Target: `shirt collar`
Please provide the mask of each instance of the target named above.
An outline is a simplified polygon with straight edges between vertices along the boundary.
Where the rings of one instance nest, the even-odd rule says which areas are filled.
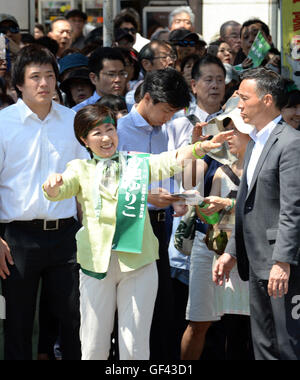
[[[209,115],[207,112],[199,108],[199,106],[197,105],[195,110],[195,114],[199,119],[202,122],[206,121],[206,120]]]
[[[46,117],[43,121],[39,119],[37,115],[32,111],[22,99],[18,99],[17,104],[18,109],[19,111],[21,122],[24,124],[27,119],[30,118],[36,118],[34,119],[41,121],[39,122],[44,122],[49,118],[53,116],[60,118],[62,117],[61,113],[59,111],[59,106],[56,102],[52,101],[52,103],[50,111]]]
[[[96,102],[102,97],[97,93],[96,89],[91,97],[91,100],[94,100]]]
[[[199,119],[201,122],[205,122],[214,118],[220,114],[223,113],[223,110],[221,109],[217,112],[213,114],[209,114],[205,111],[199,108],[198,104],[195,110],[195,114]]]
[[[140,114],[137,110],[135,105],[134,105],[131,110],[130,115],[133,121],[133,124],[137,127],[143,127],[147,129],[151,129],[152,130],[153,128]]]
[[[265,126],[262,130],[258,131],[254,128],[253,131],[251,131],[249,135],[254,141],[255,142],[259,141],[262,142],[266,141],[270,136],[274,129],[281,120],[282,118],[282,116],[280,115],[277,117]]]

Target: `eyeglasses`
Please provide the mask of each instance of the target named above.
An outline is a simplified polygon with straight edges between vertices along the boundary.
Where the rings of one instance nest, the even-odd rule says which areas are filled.
[[[114,72],[103,72],[101,73],[109,78],[109,79],[114,80],[119,77],[126,78],[128,77],[128,73],[126,71],[122,71],[118,73]]]
[[[240,35],[238,34],[232,34],[225,36],[229,39],[240,39]]]
[[[183,41],[178,41],[173,44],[179,46],[184,47],[195,47],[196,45],[196,41],[191,41],[181,40]]]
[[[11,33],[16,34],[20,32],[20,31],[19,27],[15,26],[1,26],[0,29],[0,35],[1,33],[5,34],[9,31]]]
[[[138,31],[134,28],[123,28],[121,29],[128,33],[136,34],[137,32]]]
[[[176,61],[177,60],[177,56],[174,54],[170,54],[172,55],[160,56],[154,57],[153,60],[158,59],[166,60],[169,59],[173,61]]]

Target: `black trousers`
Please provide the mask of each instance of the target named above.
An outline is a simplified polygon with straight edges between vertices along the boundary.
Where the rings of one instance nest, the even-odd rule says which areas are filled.
[[[300,360],[300,309],[299,305],[300,299],[300,267],[291,266],[291,275],[289,283],[289,291],[286,297],[274,299],[269,297],[267,288],[268,286],[268,281],[257,278],[254,273],[250,273],[250,304],[251,326],[254,350],[256,360]]]
[[[61,328],[61,344],[63,359],[68,360],[81,360],[81,351],[79,335],[80,322],[79,303],[79,268],[76,262],[76,247],[75,234],[81,226],[74,220],[56,231],[45,231],[22,224],[12,223],[6,225],[4,237],[10,248],[15,265],[9,266],[10,276],[2,282],[3,295],[6,301],[6,319],[4,323],[4,350],[5,360],[32,360],[32,340],[33,328],[39,282],[42,278],[44,294],[47,300],[49,310],[59,321]]]
[[[169,257],[168,253],[169,239],[168,223],[172,223],[172,219],[168,220],[168,214],[164,211],[150,211],[149,213],[154,234],[155,234],[159,242],[159,260],[157,261],[158,277],[159,285],[154,311],[150,335],[150,360],[162,362],[175,359],[173,339],[173,317],[174,303],[172,283],[170,271]]]
[[[181,356],[181,343],[183,335],[188,325],[188,321],[186,319],[186,310],[188,299],[189,290],[189,286],[186,285],[176,278],[172,278],[172,285],[174,298],[173,321],[172,319],[173,325],[172,324],[173,332],[173,344],[172,342],[173,348],[170,344],[170,350],[172,349],[174,353],[174,360],[180,360]]]

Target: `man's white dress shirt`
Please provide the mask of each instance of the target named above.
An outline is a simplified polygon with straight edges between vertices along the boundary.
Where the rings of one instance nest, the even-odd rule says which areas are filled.
[[[249,162],[247,172],[247,179],[248,189],[250,187],[255,170],[260,157],[265,146],[271,134],[275,128],[282,118],[281,114],[267,125],[259,132],[255,129],[248,135],[253,139],[255,143]]]
[[[54,102],[48,115],[42,122],[20,98],[17,103],[4,109],[0,113],[0,222],[5,223],[17,220],[29,221],[35,219],[53,220],[71,217],[77,215],[75,198],[59,202],[51,202],[46,200],[42,192],[42,185],[51,173],[63,173],[68,162],[77,158],[81,159],[88,158],[87,152],[76,140],[73,128],[75,112]]]

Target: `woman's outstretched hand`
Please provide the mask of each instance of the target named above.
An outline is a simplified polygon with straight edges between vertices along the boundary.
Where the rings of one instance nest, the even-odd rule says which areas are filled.
[[[57,197],[59,193],[59,189],[63,184],[63,179],[61,174],[60,174],[55,173],[50,175],[44,184],[43,187],[45,191],[48,195],[49,197],[53,198]]]

